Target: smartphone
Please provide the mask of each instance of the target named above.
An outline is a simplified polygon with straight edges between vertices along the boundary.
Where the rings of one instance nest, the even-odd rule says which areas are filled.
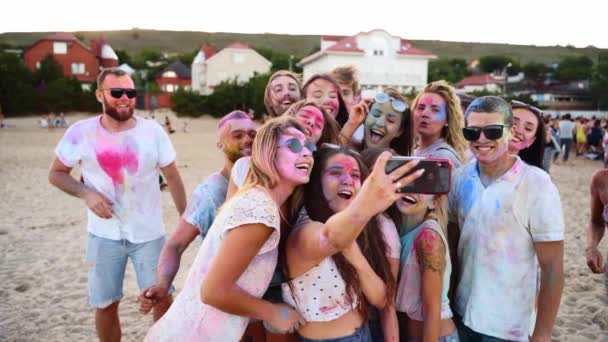
[[[411,157],[393,156],[388,160],[385,170],[388,174],[409,161],[416,160],[421,160],[408,174],[410,174],[420,169],[426,170],[420,177],[409,184],[401,188],[398,192],[405,193],[440,194],[444,194],[448,193],[451,185],[451,175],[452,163],[447,159],[416,157]]]

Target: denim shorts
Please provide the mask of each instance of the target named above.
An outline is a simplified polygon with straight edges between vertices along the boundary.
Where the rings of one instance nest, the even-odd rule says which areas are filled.
[[[123,281],[128,258],[132,261],[135,270],[139,288],[143,289],[156,284],[156,273],[159,256],[165,241],[165,237],[142,243],[132,243],[126,240],[112,240],[99,237],[89,233],[87,249],[86,262],[91,264],[88,273],[88,286],[89,304],[97,308],[105,308],[123,298]]]
[[[458,342],[460,341],[458,333],[458,330],[454,330],[454,331],[452,334],[444,336],[440,336],[437,341],[440,342]],[[401,341],[408,342],[418,342],[417,340],[407,339]]]
[[[354,333],[350,335],[341,337],[326,339],[309,339],[301,336],[299,337],[300,341],[305,342],[373,342],[369,328],[367,324],[356,329]]]

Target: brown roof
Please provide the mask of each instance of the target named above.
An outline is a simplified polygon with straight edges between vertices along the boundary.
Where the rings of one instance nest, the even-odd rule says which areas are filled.
[[[457,88],[461,88],[466,86],[477,85],[498,84],[502,84],[503,81],[496,78],[490,74],[485,74],[483,75],[476,75],[464,78],[456,84]]]
[[[206,59],[207,59],[216,54],[217,52],[216,48],[210,45],[206,44],[205,43],[202,47],[201,45],[200,51],[202,52]]]
[[[65,41],[71,41],[78,40],[72,33],[66,32],[59,32],[55,33],[49,34],[41,38],[41,40]]]

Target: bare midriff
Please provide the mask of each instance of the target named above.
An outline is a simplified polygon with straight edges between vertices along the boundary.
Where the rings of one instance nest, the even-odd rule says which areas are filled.
[[[313,339],[329,339],[352,335],[356,329],[360,327],[365,323],[361,313],[357,310],[352,310],[337,319],[331,321],[319,322],[307,322],[302,328],[298,330],[298,334],[306,338]]]

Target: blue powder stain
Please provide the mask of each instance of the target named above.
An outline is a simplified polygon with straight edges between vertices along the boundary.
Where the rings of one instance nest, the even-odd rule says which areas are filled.
[[[468,213],[474,204],[476,199],[479,195],[475,185],[476,181],[476,177],[469,173],[466,178],[464,183],[459,190],[459,196],[462,201],[461,202],[462,208],[465,214]],[[474,168],[472,171],[475,172]]]
[[[497,210],[499,210],[501,206],[500,203],[501,202],[497,199],[496,198],[495,205]]]
[[[441,121],[445,120],[446,116],[446,112],[445,105],[442,105],[441,104],[439,113],[437,115],[437,121]]]

